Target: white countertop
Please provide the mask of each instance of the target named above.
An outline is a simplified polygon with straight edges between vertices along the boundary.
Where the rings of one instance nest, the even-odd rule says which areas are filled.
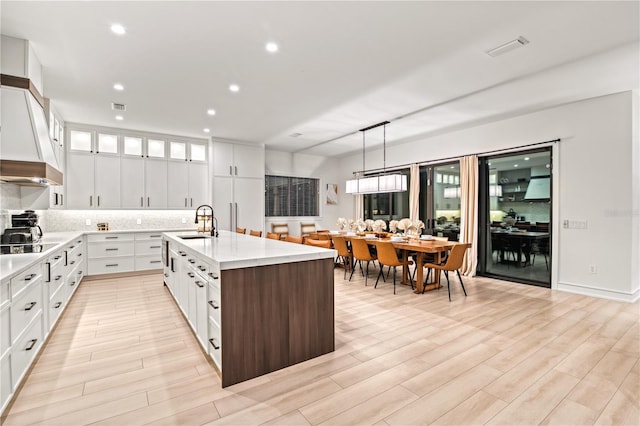
[[[99,231],[95,230],[87,231],[51,232],[45,233],[39,243],[46,244],[55,244],[57,245],[45,251],[37,253],[8,254],[0,255],[0,279],[3,280],[12,278],[33,265],[44,260],[48,256],[55,251],[60,249],[76,238],[86,234],[123,233],[158,232],[170,231],[165,228],[163,229],[139,229],[121,230]],[[196,233],[192,228],[186,228],[179,230],[171,229],[169,230],[190,233]]]
[[[220,231],[218,239],[210,237],[199,239],[182,239],[178,236],[197,235],[197,232],[165,232],[164,235],[171,241],[184,246],[193,252],[218,263],[221,270],[243,268],[329,258],[333,259],[338,254],[335,250],[253,236],[227,231]]]

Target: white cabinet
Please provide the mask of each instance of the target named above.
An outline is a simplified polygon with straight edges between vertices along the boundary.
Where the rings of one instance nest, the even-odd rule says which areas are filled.
[[[168,187],[167,184],[167,169],[168,165],[167,161],[149,158],[145,159],[145,165],[144,169],[145,175],[144,180],[145,186],[146,208],[162,209],[167,208]]]
[[[222,142],[214,142],[213,147],[213,170],[214,176],[230,176],[239,177],[260,178],[264,179],[264,147],[237,144],[233,144]]]
[[[242,178],[229,178],[215,177],[213,180],[213,205],[218,224],[219,229],[234,231],[236,227],[258,230],[262,230],[264,226],[264,179]]]
[[[132,157],[122,157],[121,162],[121,207],[130,209],[147,208],[161,209],[167,207],[167,164],[166,160],[149,159]]]
[[[88,271],[89,275],[95,275],[133,271],[135,266],[134,257],[134,233],[110,234],[94,234],[88,235]]]
[[[65,175],[65,185],[67,197],[67,208],[74,209],[101,208],[120,208],[120,157],[80,152],[70,152],[68,165]]]
[[[208,204],[209,181],[208,176],[208,165],[205,163],[198,163],[183,161],[169,161],[168,166],[167,195],[169,208],[195,208],[203,204]]]
[[[219,228],[232,231],[237,227],[259,230],[263,230],[264,226],[264,148],[260,146],[254,146],[217,142],[213,143],[213,167],[214,171],[212,204],[217,218]]]

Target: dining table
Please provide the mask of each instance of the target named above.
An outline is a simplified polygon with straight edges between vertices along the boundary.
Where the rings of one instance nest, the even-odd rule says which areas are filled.
[[[414,293],[418,294],[430,290],[436,289],[441,287],[439,274],[435,274],[434,281],[425,286],[424,281],[424,270],[423,266],[425,254],[431,254],[434,258],[434,263],[439,264],[447,252],[458,243],[451,241],[445,241],[434,239],[404,238],[396,240],[388,237],[378,238],[380,237],[369,238],[361,236],[344,235],[347,242],[355,238],[359,238],[365,240],[370,245],[374,246],[376,241],[390,241],[396,249],[400,250],[402,254],[403,264],[402,283],[408,285],[415,285]],[[417,273],[416,271],[415,283],[411,278],[408,266],[409,255],[415,254],[416,265]]]

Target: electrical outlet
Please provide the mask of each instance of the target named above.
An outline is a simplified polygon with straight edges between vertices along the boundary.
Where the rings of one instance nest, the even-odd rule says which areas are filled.
[[[91,219],[86,219],[85,221],[85,225],[90,226],[91,224]]]
[[[186,222],[186,218],[182,217],[181,222],[183,224],[187,223]]]
[[[567,219],[566,218],[563,222],[563,228],[568,229],[569,227],[569,220]]]
[[[592,264],[593,265],[589,265],[589,273],[592,274],[597,274],[598,270],[597,272],[597,266]]]
[[[136,223],[139,225],[143,224],[142,223],[141,218],[137,218]]]

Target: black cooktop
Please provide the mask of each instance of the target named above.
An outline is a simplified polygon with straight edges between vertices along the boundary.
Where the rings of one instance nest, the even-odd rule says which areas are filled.
[[[41,243],[27,243],[25,244],[0,244],[0,255],[13,254],[40,253],[50,249],[58,245],[54,243],[49,243],[45,244]]]

